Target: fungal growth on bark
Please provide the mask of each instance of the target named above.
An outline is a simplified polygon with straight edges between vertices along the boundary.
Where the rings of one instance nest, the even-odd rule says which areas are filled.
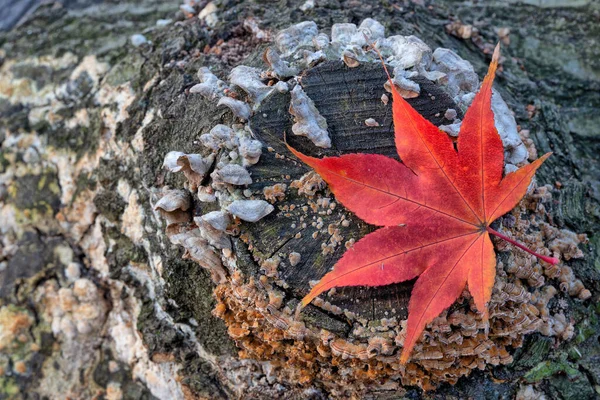
[[[406,335],[407,306],[412,284],[404,283],[375,288],[333,288],[324,299],[318,298],[298,317],[293,314],[301,298],[357,240],[373,230],[338,203],[320,176],[293,158],[283,142],[285,133],[291,146],[316,157],[361,152],[395,156],[389,84],[374,52],[370,52],[364,36],[371,38],[394,73],[392,81],[399,93],[422,115],[453,138],[457,135],[462,118],[480,84],[472,66],[449,49],[432,50],[417,37],[385,36],[383,25],[369,18],[359,25],[334,24],[329,37],[308,20],[282,30],[263,54],[264,70],[239,65],[230,73],[228,83],[211,77],[204,66],[199,73],[203,89],[192,91],[224,105],[223,99],[232,96],[236,103],[245,102],[250,113],[233,111],[240,121],[230,126],[218,125],[202,136],[203,157],[214,159],[214,171],[197,186],[192,175],[186,178],[194,200],[196,217],[167,230],[172,242],[182,244],[193,259],[210,271],[217,285],[215,315],[223,319],[243,358],[271,361],[275,376],[293,375],[300,384],[319,382],[335,395],[348,395],[359,381],[364,388],[398,388],[413,384],[429,391],[443,382],[455,383],[473,370],[511,363],[513,350],[521,346],[526,334],[536,332],[568,340],[574,333],[563,314],[552,313],[547,306],[558,289],[584,300],[591,295],[567,266],[540,264],[533,256],[519,251],[504,252],[510,245],[496,242],[498,253],[497,275],[489,307],[489,320],[482,318],[467,290],[456,303],[429,324],[415,346],[412,359],[404,366],[398,361]],[[544,205],[550,201],[548,188],[534,183],[521,203],[494,226],[509,236],[518,236],[529,247],[560,259],[575,256],[568,250],[586,238],[554,228],[546,218]],[[524,145],[511,112],[496,91],[491,98],[494,120],[504,146],[505,173],[527,164],[528,150]],[[171,166],[174,155],[176,150],[165,157],[165,166]]]
[[[594,8],[545,8],[515,3],[509,9],[482,4],[475,8],[444,0],[429,8],[421,2],[321,1],[185,1],[125,0],[119,2],[34,2],[37,9],[9,31],[0,31],[0,397],[143,399],[369,398],[490,397],[593,397],[598,375],[600,325],[593,299],[599,294],[597,178],[596,142],[589,127],[598,104],[592,54],[599,49],[593,40]],[[408,340],[408,308],[414,281],[375,287],[334,287],[322,293],[297,314],[301,301],[345,254],[378,229],[357,217],[320,174],[293,155],[284,143],[315,160],[360,153],[399,159],[394,141],[393,88],[449,142],[459,143],[467,116],[498,37],[504,45],[496,87],[491,96],[492,120],[501,137],[504,176],[553,151],[518,205],[489,227],[543,255],[560,259],[559,265],[545,264],[506,241],[493,239],[496,277],[485,321],[468,289],[425,328],[406,364],[399,362]],[[572,53],[573,34],[590,40],[581,55]],[[389,81],[370,42],[380,51],[392,76]],[[478,24],[461,23],[465,13]],[[527,37],[527,23],[539,37]],[[568,95],[570,107],[558,106]]]

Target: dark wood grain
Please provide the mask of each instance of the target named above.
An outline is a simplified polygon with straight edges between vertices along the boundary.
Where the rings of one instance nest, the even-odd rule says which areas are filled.
[[[277,183],[289,184],[311,170],[292,156],[283,143],[284,131],[290,145],[307,154],[320,157],[352,153],[375,153],[398,158],[394,145],[391,99],[386,106],[380,99],[385,92],[383,86],[387,78],[379,63],[363,64],[356,68],[348,68],[342,62],[330,61],[321,64],[305,72],[301,80],[301,86],[327,121],[332,144],[330,149],[317,148],[309,139],[291,134],[291,128],[294,122],[288,111],[290,99],[289,93],[276,93],[263,102],[250,121],[251,130],[264,144],[263,154],[259,163],[251,168],[254,183],[250,187],[255,193]],[[298,194],[296,189],[287,189],[285,200],[276,202],[276,211],[257,223],[244,225],[242,230],[252,245],[254,257],[261,261],[279,254],[282,260],[278,270],[280,276],[289,286],[287,291],[297,298],[303,297],[310,288],[309,282],[319,279],[330,270],[346,250],[344,243],[351,239],[358,240],[376,228],[363,222],[339,204],[328,215],[325,209],[313,210],[308,204],[324,197],[335,198],[327,190],[318,192],[313,199]],[[405,318],[412,282],[378,287],[356,287],[338,288],[333,296],[321,296],[334,305],[370,320],[394,317]],[[430,81],[420,77],[414,80],[421,85],[421,96],[409,100],[412,106],[434,124],[450,123],[442,117],[446,110],[457,107],[444,92]],[[322,244],[328,244],[332,237],[327,231],[329,224],[338,229],[344,241],[331,253],[323,255]],[[286,257],[292,252],[301,253],[301,261],[293,267]],[[364,120],[374,118],[381,125],[377,127],[366,126]],[[323,226],[320,230],[312,225],[320,217]],[[343,217],[350,222],[346,228],[341,223]],[[303,229],[302,221],[308,225]]]

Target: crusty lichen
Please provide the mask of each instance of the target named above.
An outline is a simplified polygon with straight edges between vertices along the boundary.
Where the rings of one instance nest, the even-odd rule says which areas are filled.
[[[136,251],[141,250],[145,256],[129,252],[118,242],[122,270],[113,277],[122,277],[131,269],[150,270],[160,263],[154,256],[149,258],[150,244],[144,237],[151,210],[145,203],[146,192],[133,182],[132,173],[103,173],[102,168],[109,163],[118,165],[117,170],[134,169],[143,148],[142,131],[155,115],[149,110],[139,126],[139,133],[127,138],[116,133],[130,116],[128,109],[136,96],[129,78],[114,83],[120,69],[110,70],[108,63],[91,54],[81,59],[68,51],[59,57],[47,56],[25,57],[17,61],[7,58],[0,68],[0,102],[25,111],[26,123],[13,130],[2,126],[0,184],[0,272],[3,282],[0,315],[0,366],[3,370],[0,376],[1,397],[33,392],[42,397],[90,398],[96,395],[118,396],[120,384],[145,396],[152,394],[159,397],[183,398],[181,384],[171,378],[177,375],[178,366],[171,360],[153,361],[136,327],[140,303],[122,281],[111,279],[109,264],[117,242],[109,232],[117,231]],[[121,377],[117,379],[115,371],[104,375],[93,371],[101,356],[121,365]],[[25,73],[26,68],[44,68],[56,79],[40,80],[37,76]],[[101,217],[98,211],[109,207],[115,212]]]
[[[39,394],[116,398],[129,395],[168,397],[306,397],[322,395],[317,388],[326,387],[332,396],[379,390],[395,390],[401,396],[403,381],[427,387],[445,378],[451,382],[488,358],[507,362],[507,353],[472,346],[474,339],[510,350],[531,323],[558,343],[577,333],[566,294],[586,299],[590,294],[567,267],[547,269],[514,251],[502,253],[496,294],[517,308],[496,307],[494,332],[509,336],[486,337],[471,314],[469,297],[430,327],[418,358],[409,371],[394,370],[404,323],[397,317],[368,321],[331,303],[337,297],[334,289],[298,320],[291,317],[296,303],[282,273],[285,266],[307,263],[301,248],[288,248],[275,254],[262,255],[248,235],[237,236],[246,224],[226,211],[233,201],[265,200],[275,208],[263,218],[296,217],[289,229],[316,228],[314,240],[325,241],[320,257],[351,247],[355,239],[345,236],[344,230],[354,223],[313,171],[294,182],[285,176],[264,186],[250,173],[256,187],[246,188],[242,179],[204,187],[207,170],[193,171],[189,157],[181,160],[189,179],[156,171],[167,151],[208,157],[206,165],[228,175],[228,164],[248,168],[261,158],[261,148],[245,122],[255,110],[246,100],[270,93],[285,93],[294,88],[297,72],[330,57],[354,67],[372,61],[359,43],[366,33],[371,39],[386,39],[382,25],[372,20],[335,26],[335,41],[309,21],[287,29],[265,53],[268,69],[261,72],[255,86],[242,93],[202,68],[198,76],[205,88],[189,86],[195,62],[210,63],[214,73],[225,79],[220,62],[238,65],[253,48],[276,37],[272,32],[259,28],[260,21],[248,18],[224,35],[219,3],[188,2],[183,6],[169,35],[154,27],[144,31],[145,43],[137,49],[124,48],[105,23],[83,24],[91,16],[81,10],[76,22],[67,17],[76,37],[58,28],[45,33],[45,24],[27,23],[18,48],[61,56],[30,57],[16,61],[0,49],[0,103],[13,105],[17,115],[1,133],[0,172],[17,171],[17,175],[0,177],[0,272],[12,271],[25,250],[49,248],[56,257],[31,252],[35,271],[19,280],[17,298],[21,305],[0,308],[2,340],[9,338],[10,363],[0,350],[0,391],[9,397],[23,392],[23,382],[41,383]],[[151,209],[166,192],[185,188],[191,205],[166,233],[184,235],[174,242],[190,244],[186,256],[203,261],[217,283],[215,314],[226,320],[228,333],[240,346],[244,360],[231,355],[231,345],[218,322],[207,315],[212,305],[209,274],[192,262],[175,259],[178,251],[158,229],[161,211]],[[555,229],[550,221],[520,225],[519,217],[542,217],[549,198],[538,188],[537,208],[505,218],[503,230],[576,261],[583,237]],[[402,55],[392,62],[424,66],[431,61],[430,49],[417,39],[397,36],[387,42],[386,56]],[[535,381],[559,371],[574,379],[581,376],[571,363],[558,360],[542,365],[525,378]],[[234,132],[229,138],[212,136],[216,157],[212,159],[199,132],[208,134],[216,121]],[[439,346],[474,353],[446,370]],[[339,319],[330,318],[330,331],[314,330],[318,307]],[[173,5],[145,6],[122,4],[147,18]],[[438,66],[422,75],[442,85],[447,76]],[[89,357],[79,366],[67,357],[79,346]],[[114,15],[105,7],[91,15],[94,21],[106,21]],[[83,57],[93,47],[102,48],[103,56]],[[226,40],[209,41],[206,26]],[[322,217],[341,212],[339,223],[332,224]],[[471,93],[459,93],[459,107],[467,105]],[[298,195],[307,204],[291,205],[286,201]],[[31,198],[26,185],[44,188]],[[124,30],[130,31],[145,18],[136,18]],[[314,5],[309,0],[300,9],[308,13]],[[123,63],[107,64],[129,52]],[[533,160],[532,140],[524,140]],[[46,241],[61,241],[56,251]],[[203,96],[215,99],[208,109]],[[23,240],[31,235],[39,235],[39,241]],[[296,392],[289,382],[304,384]],[[310,209],[315,219],[301,218]],[[51,8],[54,17],[64,10]],[[522,394],[540,394],[527,388]],[[450,76],[453,85],[462,77]],[[32,292],[40,302],[29,301]],[[57,376],[56,363],[64,367]],[[13,284],[5,291],[12,297]]]
[[[240,235],[260,267],[258,275],[244,276],[232,248],[209,243],[201,221],[195,219],[195,225],[183,220],[167,230],[172,242],[184,245],[187,253],[198,251],[200,265],[209,270],[218,285],[214,292],[218,302],[213,313],[225,321],[229,334],[240,348],[240,357],[268,361],[275,381],[283,382],[295,381],[302,385],[320,383],[335,397],[359,395],[370,388],[400,389],[413,384],[429,391],[444,382],[454,383],[474,370],[512,363],[512,350],[522,346],[525,335],[535,331],[562,340],[569,340],[574,334],[573,326],[564,310],[549,309],[549,303],[559,290],[584,300],[591,294],[566,266],[554,267],[539,264],[536,259],[502,243],[497,244],[500,253],[493,295],[489,305],[490,319],[485,321],[477,312],[467,290],[451,308],[428,325],[409,365],[401,366],[397,357],[404,341],[406,321],[393,317],[374,321],[334,305],[323,299],[316,299],[314,305],[330,313],[347,319],[351,333],[346,335],[316,327],[310,319],[293,314],[298,301],[287,291],[288,285],[279,270],[285,261],[297,266],[301,261],[302,250],[266,255],[256,251],[252,235]],[[237,237],[241,220],[253,223],[269,215],[274,209],[284,217],[294,217],[291,228],[299,230],[293,238],[300,239],[307,227],[314,229],[313,239],[321,240],[321,257],[331,256],[343,245],[349,249],[356,239],[343,237],[342,229],[351,225],[342,212],[337,223],[326,223],[324,218],[340,211],[335,200],[317,173],[310,172],[292,182],[290,176],[282,176],[282,182],[263,187],[260,193],[244,186],[254,183],[244,171],[236,159],[245,130],[239,125],[231,126],[217,125],[202,137],[203,144],[217,157],[216,171],[196,191],[201,202],[210,202],[234,222],[221,232]],[[471,66],[451,51],[433,51],[417,38],[392,37],[379,42],[383,52],[390,56],[392,64],[415,68],[415,74],[446,76],[447,89],[460,107],[468,105],[476,88],[478,80]],[[517,236],[531,249],[565,260],[583,255],[576,246],[586,238],[556,228],[548,222],[545,205],[552,199],[548,187],[535,187],[516,209],[499,221],[500,229],[510,235]],[[315,52],[305,51],[293,67],[306,67],[320,57],[317,53],[326,48],[328,56],[341,57],[348,64],[348,48],[361,48],[353,62],[364,62],[367,58],[362,47],[364,38],[351,23],[334,27],[331,45],[321,36],[310,45]],[[524,162],[527,155],[511,115],[505,110],[498,113],[497,123],[505,127],[503,139],[508,157],[507,171]],[[231,80],[246,93],[253,108],[274,92],[256,81],[257,71],[238,67]],[[298,45],[292,35],[309,30],[316,37],[312,24],[302,23],[279,34],[278,50],[285,54],[294,54]],[[271,69],[264,74],[274,86],[279,74],[287,75],[279,70],[281,58],[271,50],[265,59]],[[277,203],[285,199],[287,189],[306,199],[303,206]],[[238,209],[244,203],[256,208],[256,217],[245,216]],[[219,172],[229,170],[233,179],[223,179]],[[413,76],[398,71],[396,79]],[[496,95],[497,110],[505,103]],[[275,153],[275,159],[285,159],[286,155]],[[270,207],[268,212],[259,212],[258,207]],[[241,75],[248,76],[248,82],[242,82]],[[411,50],[400,55],[397,49]]]
[[[219,285],[215,291],[218,302],[214,312],[228,324],[230,334],[241,349],[239,356],[271,361],[282,382],[291,376],[302,385],[317,382],[327,386],[329,392],[338,397],[357,395],[357,387],[369,388],[385,381],[388,388],[400,388],[406,385],[416,385],[426,389],[433,389],[443,382],[456,383],[459,378],[469,374],[475,369],[484,369],[489,365],[506,365],[512,362],[511,352],[522,345],[525,335],[534,331],[568,341],[573,335],[573,326],[563,312],[554,313],[549,308],[549,301],[556,293],[562,276],[568,276],[571,283],[578,282],[568,267],[562,265],[558,274],[553,266],[540,267],[537,275],[531,268],[532,263],[539,265],[528,255],[515,250],[501,256],[498,265],[498,273],[490,306],[490,318],[488,322],[481,320],[467,291],[449,311],[445,312],[428,326],[414,353],[412,360],[406,367],[399,365],[398,355],[404,341],[405,323],[394,318],[382,320],[375,326],[371,320],[365,325],[358,319],[352,323],[352,331],[347,339],[325,330],[308,326],[300,319],[295,319],[293,311],[297,301],[282,293],[275,281],[276,276],[266,268],[264,277],[245,277],[237,270],[228,283]],[[530,225],[517,222],[510,230],[538,250],[543,251],[544,238],[549,228],[557,235],[559,230],[544,223],[545,231],[530,231]],[[509,220],[528,214],[528,223],[538,221],[539,215],[528,213],[526,208],[549,199],[538,195],[547,191],[543,186],[524,199],[520,206],[505,218]],[[562,258],[566,254],[559,251],[552,255]],[[522,275],[527,268],[530,272]]]

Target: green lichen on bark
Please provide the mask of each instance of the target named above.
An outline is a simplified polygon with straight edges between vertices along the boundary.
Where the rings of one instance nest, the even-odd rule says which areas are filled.
[[[105,5],[75,12],[46,5],[17,30],[0,35],[3,57],[29,58],[50,55],[56,58],[73,51],[78,61],[91,53],[110,66],[102,81],[109,86],[130,85],[135,95],[125,120],[117,124],[114,134],[119,140],[132,141],[151,109],[158,115],[143,131],[144,152],[137,161],[101,160],[99,168],[77,178],[73,202],[88,189],[97,191],[92,199],[98,214],[109,222],[101,233],[109,249],[106,254],[110,277],[124,283],[142,305],[137,325],[152,356],[171,355],[181,366],[182,381],[195,394],[215,398],[232,396],[212,365],[196,353],[195,342],[155,312],[158,303],[175,322],[191,326],[198,342],[214,357],[232,357],[237,352],[222,322],[211,315],[213,286],[207,273],[194,263],[180,259],[181,252],[171,247],[163,236],[149,234],[163,229],[152,222],[144,221],[150,253],[163,255],[164,292],[154,294],[130,271],[132,262],[144,270],[150,261],[147,249],[123,233],[123,215],[129,204],[117,191],[121,180],[137,190],[146,217],[152,215],[152,196],[144,188],[168,185],[181,188],[184,179],[162,170],[163,156],[169,151],[202,152],[197,138],[216,124],[234,122],[231,112],[197,96],[186,96],[186,92],[197,80],[195,73],[200,66],[208,65],[223,79],[234,64],[260,65],[263,45],[249,44],[231,63],[225,58],[200,53],[206,45],[213,46],[219,38],[227,42],[246,17],[254,16],[262,26],[273,31],[310,18],[326,31],[334,22],[359,22],[367,16],[381,21],[391,33],[417,35],[433,47],[451,47],[483,73],[486,62],[475,42],[462,40],[446,35],[442,28],[452,15],[466,23],[477,22],[481,38],[490,43],[497,41],[496,28],[511,27],[511,44],[505,50],[504,72],[499,78],[499,88],[523,128],[529,129],[539,151],[554,151],[555,155],[539,175],[540,182],[558,182],[551,211],[557,225],[588,234],[590,241],[583,249],[586,259],[569,263],[596,297],[600,291],[600,223],[598,163],[600,116],[592,111],[600,107],[597,95],[600,52],[598,45],[597,5],[576,9],[546,9],[493,2],[472,6],[450,1],[436,2],[431,9],[413,4],[398,5],[390,3],[319,1],[313,10],[299,11],[303,1],[264,3],[252,1],[215,1],[223,20],[213,31],[186,21],[163,28],[153,26],[156,19],[174,16],[179,4],[148,0]],[[598,308],[571,300],[572,318],[576,326],[576,339],[556,347],[551,339],[534,335],[516,355],[513,365],[461,380],[454,388],[444,387],[431,396],[513,397],[521,380],[534,383],[550,397],[593,398],[600,383],[600,354]],[[61,207],[59,177],[54,169],[45,169],[40,173],[29,173],[14,181],[0,198],[14,205],[22,217],[19,223],[52,229],[24,233],[1,275],[3,304],[29,314],[27,296],[45,281],[65,282],[63,267],[52,251],[57,245],[73,245],[56,235],[53,219]],[[73,154],[76,161],[96,151],[106,132],[92,91],[84,76],[71,94],[72,107],[61,110],[60,118],[72,118],[78,110],[88,110],[90,125],[71,128],[42,121],[30,125],[28,105],[13,105],[0,98],[0,142],[8,131],[34,132],[53,148]],[[15,350],[11,357],[34,358],[28,377],[0,377],[0,394],[8,398],[17,398],[26,390],[36,391],[41,374],[38,366],[56,359],[52,330],[42,321],[32,329],[41,351]],[[132,378],[129,367],[117,361],[109,349],[102,349],[92,375],[98,388],[106,388],[109,382],[119,382],[125,398],[152,399],[149,390]],[[39,87],[67,80],[75,65],[57,71],[28,63],[14,67],[13,76],[31,79]],[[309,309],[304,318],[329,322],[328,330],[345,333],[345,325],[321,312]],[[128,44],[130,34],[143,32],[152,45],[135,49]],[[172,61],[183,60],[196,49],[200,54],[180,67],[165,67]],[[258,269],[247,253],[243,272],[254,275]],[[0,150],[0,170],[4,172],[14,163]],[[423,393],[412,388],[406,396],[419,399]],[[243,255],[245,245],[234,242],[236,253]],[[536,110],[530,118],[524,106],[532,103]],[[110,372],[109,361],[118,362],[118,372]],[[164,82],[144,87],[154,77]],[[492,378],[504,379],[505,383],[494,383]]]
[[[37,174],[25,175],[8,187],[8,201],[14,204],[18,209],[22,211],[24,218],[34,220],[38,218],[52,217],[58,211],[60,204],[60,188],[56,172],[50,170]]]

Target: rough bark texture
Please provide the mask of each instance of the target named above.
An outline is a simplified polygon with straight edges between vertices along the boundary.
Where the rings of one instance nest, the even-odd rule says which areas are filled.
[[[545,206],[556,226],[587,234],[590,242],[579,247],[585,257],[567,262],[594,296],[588,301],[560,298],[575,328],[575,338],[563,342],[537,334],[528,336],[510,365],[485,369],[428,393],[412,386],[398,391],[355,391],[376,398],[513,398],[534,388],[552,398],[596,398],[600,385],[600,344],[597,299],[600,292],[600,161],[600,96],[600,8],[591,2],[579,1],[577,7],[561,8],[560,2],[539,1],[537,6],[489,2],[479,5],[448,1],[421,4],[417,2],[317,1],[314,8],[302,11],[303,1],[216,1],[219,22],[212,28],[178,10],[178,3],[142,0],[101,3],[77,9],[57,4],[43,4],[11,30],[0,34],[0,236],[0,398],[185,398],[272,398],[324,398],[330,395],[326,386],[301,382],[294,375],[274,377],[264,362],[241,358],[224,322],[212,314],[214,285],[209,274],[170,243],[153,208],[163,186],[183,187],[184,179],[161,168],[168,151],[204,152],[198,138],[218,123],[231,124],[237,120],[229,110],[187,92],[197,82],[196,70],[208,64],[220,78],[239,63],[258,67],[265,44],[242,25],[251,16],[264,28],[273,32],[309,18],[325,31],[335,22],[358,23],[369,16],[384,24],[388,33],[418,36],[432,47],[449,47],[473,64],[481,77],[486,68],[485,45],[506,36],[500,28],[510,28],[510,45],[504,47],[503,71],[496,84],[523,129],[528,129],[539,152],[555,152],[538,174],[538,182],[553,184],[553,203]],[[303,76],[303,87],[329,122],[335,152],[360,151],[393,154],[389,108],[362,101],[375,95],[374,85],[384,72],[372,65],[349,69],[340,63],[325,63]],[[274,155],[285,152],[279,138],[293,124],[287,111],[289,93],[270,97],[250,119],[259,137],[274,146],[252,170],[254,191],[277,182],[290,182],[308,171],[305,167]],[[263,260],[278,252],[289,253],[285,246],[295,234],[283,213],[240,228],[244,240],[234,239],[234,249],[247,276],[257,274],[256,257]],[[341,289],[331,302],[368,319],[380,319],[393,309],[401,319],[411,286],[407,283],[379,289]],[[309,279],[317,279],[331,267],[334,258],[320,259],[309,228],[294,248],[304,247],[302,264],[278,271],[290,285],[286,297],[299,298],[307,292]],[[350,330],[344,318],[309,307],[307,321],[343,336]],[[439,97],[432,110],[421,95],[414,105],[436,124],[451,100]],[[479,32],[463,40],[446,32],[446,24],[473,24]],[[373,228],[347,217],[352,222],[342,236],[356,239]],[[303,138],[292,137],[289,142],[307,153],[316,154]],[[356,130],[368,116],[377,119],[381,127]],[[131,46],[130,35],[143,33],[149,42],[137,47]],[[344,98],[353,115],[336,115]],[[169,17],[175,21],[159,28],[155,21]],[[195,216],[211,211],[208,205],[193,212]],[[436,91],[422,82],[422,92]]]

